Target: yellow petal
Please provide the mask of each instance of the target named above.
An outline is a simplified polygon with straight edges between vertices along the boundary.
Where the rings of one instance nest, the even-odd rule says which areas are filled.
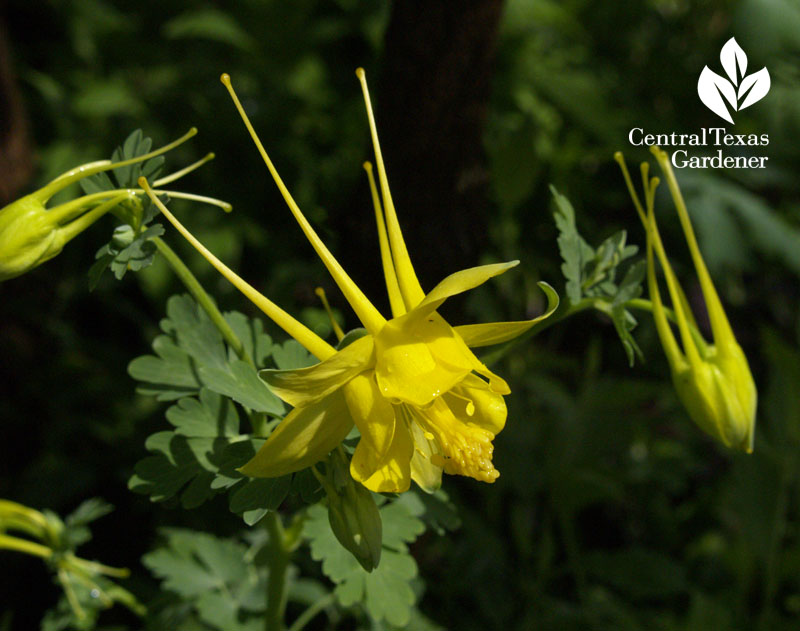
[[[390,190],[379,141],[364,70],[358,67],[356,74],[361,84],[368,117],[369,124],[375,155],[386,218],[386,225],[395,269],[399,285],[406,307],[410,309],[417,305],[423,298],[424,294],[412,265],[397,217]]]
[[[452,329],[438,314],[432,313],[429,317],[419,321],[410,318],[411,314],[389,321],[376,338],[376,381],[384,397],[417,406],[424,406],[462,380],[472,369],[477,360]]]
[[[343,391],[351,416],[362,436],[361,442],[366,442],[381,460],[390,448],[396,429],[395,407],[386,399],[382,397],[375,382],[374,373],[370,371],[356,376],[346,384]]]
[[[389,493],[400,493],[409,490],[411,480],[410,463],[413,451],[413,443],[408,430],[404,423],[398,423],[391,443],[388,450],[383,454],[379,454],[370,447],[369,443],[362,438],[355,450],[350,469],[352,477],[374,492]]]
[[[344,385],[359,373],[367,369],[374,360],[373,354],[374,346],[372,337],[368,335],[359,339],[340,350],[334,355],[318,364],[306,368],[290,370],[279,370],[269,369],[260,371],[259,376],[279,398],[295,407],[303,407],[316,402]]]
[[[345,438],[353,424],[343,393],[335,390],[331,395],[309,406],[292,410],[280,423],[254,457],[238,470],[248,477],[276,477],[304,469],[314,464],[323,458]]]
[[[736,355],[732,347],[736,344],[735,337],[706,265],[702,257],[686,206],[673,171],[668,155],[663,151],[655,147],[651,147],[651,151],[655,155],[664,174],[680,220],[701,287],[706,305],[715,343],[720,353],[725,353],[730,345],[732,354]]]
[[[351,306],[367,330],[373,333],[377,332],[385,321],[383,317],[367,298],[338,262],[319,237],[305,217],[278,173],[253,127],[231,84],[229,75],[223,74],[220,79],[228,91],[247,129],[284,200],[307,238]]]
[[[390,306],[393,317],[397,317],[406,313],[406,307],[399,286],[393,260],[382,209],[372,170],[372,166],[369,162],[365,162],[364,167],[367,174],[374,206],[382,263],[387,290],[390,302]]]
[[[541,315],[530,320],[522,321],[484,323],[458,326],[454,327],[455,331],[464,341],[471,348],[497,344],[511,340],[525,332],[535,324],[547,318],[559,307],[559,296],[550,285],[541,281],[538,286],[547,294],[548,304],[546,311]]]
[[[189,242],[213,266],[230,282],[279,326],[311,353],[319,359],[324,360],[334,355],[336,350],[329,344],[304,325],[267,298],[239,276],[214,255],[187,230],[156,196],[144,177],[140,177],[138,183],[143,188],[150,199],[159,209],[164,216]]]
[[[474,375],[468,375],[461,383],[444,396],[444,400],[455,416],[464,422],[471,423],[496,435],[504,428],[507,416],[507,407],[503,396],[489,389],[488,385],[481,379]]]
[[[519,264],[519,260],[508,262],[485,265],[458,271],[448,276],[437,284],[409,314],[410,317],[423,317],[435,310],[449,297],[472,289],[484,283],[493,277],[498,275]]]
[[[433,459],[438,452],[438,448],[434,440],[427,437],[421,427],[416,423],[411,422],[411,431],[414,443],[414,451],[411,461],[411,478],[425,493],[433,493],[441,487],[441,481],[443,470],[441,465],[434,464]]]

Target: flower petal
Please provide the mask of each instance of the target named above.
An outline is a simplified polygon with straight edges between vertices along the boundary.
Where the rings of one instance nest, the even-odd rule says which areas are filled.
[[[295,407],[302,407],[315,403],[335,390],[342,387],[357,374],[364,371],[374,359],[373,355],[374,347],[373,338],[367,335],[348,345],[326,360],[306,368],[290,370],[280,370],[268,369],[259,371],[259,376],[280,399]]]
[[[301,228],[303,232],[366,329],[373,333],[380,329],[385,320],[342,267],[325,245],[305,217],[278,173],[253,127],[232,86],[229,75],[223,74],[220,79],[228,91],[248,131],[284,200]]]
[[[435,310],[449,297],[472,289],[482,284],[491,278],[498,275],[519,264],[519,260],[508,262],[485,265],[458,271],[446,277],[436,285],[414,309],[410,311],[409,316],[419,318],[423,317]]]
[[[433,457],[438,451],[435,441],[426,437],[425,433],[417,423],[411,422],[411,429],[414,445],[414,451],[411,461],[411,478],[425,493],[433,493],[441,487],[441,480],[443,471],[442,466],[433,463]]]
[[[420,321],[409,314],[389,321],[376,338],[376,380],[382,396],[420,407],[426,405],[461,381],[472,369],[477,360],[448,324],[438,314],[434,313]]]
[[[362,438],[377,455],[380,460],[390,448],[396,429],[395,407],[381,395],[374,378],[373,372],[358,375],[348,382],[343,390],[344,396],[351,416],[361,434]]]
[[[404,423],[397,423],[393,438],[388,450],[382,455],[373,450],[368,442],[362,439],[357,446],[352,459],[350,470],[352,477],[374,492],[389,493],[399,493],[407,491],[410,487],[411,475],[411,468],[410,464],[413,452],[413,444],[410,433]]]
[[[507,416],[507,409],[505,401],[502,395],[492,391],[484,381],[475,375],[469,375],[449,393],[444,396],[445,401],[455,416],[464,422],[473,424],[496,435],[504,428]]]
[[[413,267],[400,227],[391,195],[377,132],[375,120],[364,71],[362,68],[357,68],[356,73],[361,85],[365,103],[374,151],[385,212],[386,224],[394,266],[400,290],[406,307],[411,308],[416,305],[424,298],[424,294]]]
[[[530,320],[522,321],[484,323],[458,326],[454,327],[455,332],[460,336],[469,347],[479,347],[502,343],[511,340],[525,332],[535,324],[547,318],[559,307],[559,296],[550,285],[541,281],[538,286],[547,294],[548,303],[547,310],[541,315]]]
[[[254,457],[238,470],[248,477],[275,477],[301,470],[314,464],[323,458],[345,438],[353,424],[345,399],[341,391],[334,391],[331,395],[309,406],[292,410],[280,423]]]

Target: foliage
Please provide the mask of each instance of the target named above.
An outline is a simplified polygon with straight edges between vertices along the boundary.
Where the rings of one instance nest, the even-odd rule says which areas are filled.
[[[508,425],[496,439],[495,460],[501,476],[493,486],[450,480],[442,494],[384,498],[381,564],[368,574],[331,534],[322,487],[309,470],[276,480],[248,480],[235,471],[260,445],[255,427],[271,429],[286,411],[181,287],[151,245],[158,236],[182,248],[153,218],[109,232],[108,224],[90,230],[50,263],[0,287],[0,354],[4,363],[0,495],[66,514],[86,496],[105,496],[118,508],[98,523],[90,544],[80,518],[68,530],[71,544],[134,571],[124,586],[149,605],[144,622],[117,608],[99,613],[97,629],[262,629],[270,559],[269,515],[284,516],[285,539],[295,546],[288,572],[288,621],[316,611],[306,629],[528,629],[785,630],[796,628],[800,610],[797,543],[800,348],[798,132],[800,128],[800,12],[785,1],[603,3],[508,0],[504,6],[485,133],[486,167],[464,177],[488,178],[493,199],[485,214],[491,260],[520,258],[525,281],[502,278],[495,289],[482,289],[464,303],[465,321],[510,319],[542,311],[536,281],[549,280],[563,296],[559,317],[578,305],[592,303],[505,354],[500,369],[512,387]],[[289,223],[215,78],[226,70],[261,107],[252,116],[299,203],[335,253],[347,252],[349,219],[368,192],[359,172],[367,141],[352,68],[381,69],[389,2],[208,3],[79,0],[35,4],[11,0],[3,13],[40,166],[39,184],[74,164],[106,154],[121,138],[120,155],[141,154],[145,136],[127,136],[132,128],[164,140],[192,121],[219,157],[213,167],[191,175],[191,189],[212,191],[234,203],[231,216],[171,198],[173,207],[221,259],[324,336],[331,332],[312,292],[321,270],[299,239],[287,239]],[[731,35],[774,77],[770,95],[737,117],[736,133],[769,133],[769,169],[678,173],[703,252],[761,391],[754,455],[728,454],[695,430],[676,400],[649,316],[625,306],[641,287],[643,234],[612,159],[634,125],[655,132],[688,132],[718,124],[695,96],[697,77]],[[72,611],[29,557],[2,551],[0,629],[10,630],[42,628],[67,629]],[[257,368],[307,366],[308,355],[250,312],[227,311],[224,316]],[[224,309],[247,309],[189,253],[185,260]],[[678,223],[666,215],[661,227],[681,280],[691,278]],[[134,185],[133,172],[113,175],[118,185]],[[83,275],[96,256],[90,296]],[[91,602],[91,592],[74,586],[79,602]],[[684,284],[694,307],[698,288]],[[628,367],[640,351],[649,361]]]

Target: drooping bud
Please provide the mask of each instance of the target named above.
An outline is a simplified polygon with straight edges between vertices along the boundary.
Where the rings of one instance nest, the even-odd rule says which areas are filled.
[[[23,274],[58,255],[68,242],[121,202],[135,196],[134,193],[122,192],[97,205],[89,211],[70,222],[76,213],[84,213],[85,207],[74,207],[59,211],[60,207],[49,211],[35,193],[19,199],[0,210],[0,282]]]
[[[0,210],[0,282],[19,276],[58,255],[67,243],[89,227],[108,212],[113,212],[138,229],[142,212],[142,205],[138,196],[145,194],[143,190],[134,188],[121,188],[96,191],[49,208],[48,203],[53,196],[67,187],[88,177],[114,170],[118,171],[161,155],[181,144],[198,132],[192,127],[184,136],[158,149],[121,161],[102,160],[81,165],[62,174],[40,189],[11,203]],[[213,158],[213,154],[209,154],[202,159],[174,173],[156,180],[153,185],[160,186],[176,180]],[[167,193],[171,196],[214,204],[230,211],[230,204],[207,197],[172,191],[157,190],[157,194]]]
[[[382,547],[382,525],[380,513],[371,492],[351,477],[349,461],[341,449],[336,449],[330,455],[327,461],[327,476],[320,480],[327,493],[329,522],[336,538],[358,561],[365,570],[370,572],[378,566],[380,560]]]
[[[676,393],[693,421],[704,431],[730,448],[752,452],[756,417],[757,391],[746,357],[735,337],[700,251],[685,204],[666,153],[656,147],[652,147],[669,187],[696,270],[707,309],[713,337],[711,345],[705,341],[699,331],[687,299],[669,263],[656,223],[654,209],[655,191],[659,183],[658,178],[648,178],[648,164],[641,164],[645,195],[645,207],[640,203],[620,152],[614,156],[622,169],[633,201],[647,234],[648,283],[656,328],[669,363]],[[680,345],[671,329],[661,297],[655,270],[655,255],[659,259],[666,281],[674,312],[674,319],[680,335]]]

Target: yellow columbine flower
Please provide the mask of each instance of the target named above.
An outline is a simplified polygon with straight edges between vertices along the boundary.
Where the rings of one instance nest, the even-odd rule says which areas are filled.
[[[373,194],[383,268],[393,316],[387,321],[354,283],[311,227],[285,186],[257,136],[232,87],[227,73],[221,77],[264,161],[294,217],[365,328],[366,334],[338,351],[254,289],[209,252],[151,195],[169,221],[230,281],[274,321],[321,361],[316,365],[298,370],[265,370],[259,374],[279,397],[294,407],[241,472],[252,477],[280,476],[315,464],[344,439],[354,423],[362,435],[351,461],[351,476],[375,492],[401,492],[408,489],[412,478],[426,491],[439,487],[442,471],[492,483],[500,475],[492,464],[493,438],[503,428],[507,413],[503,395],[510,393],[507,383],[481,363],[469,348],[504,342],[522,333],[557,308],[558,297],[549,285],[541,284],[549,300],[547,313],[533,320],[451,327],[436,311],[447,298],[473,288],[517,265],[517,261],[471,268],[449,275],[427,294],[422,290],[408,255],[390,193],[363,69],[356,72],[362,85],[377,164],[381,193],[379,197],[369,165],[365,164]]]
[[[647,233],[648,282],[656,328],[670,365],[674,386],[691,419],[704,431],[728,447],[752,452],[756,417],[757,393],[747,360],[735,337],[703,259],[680,191],[667,154],[656,147],[651,147],[666,178],[693,261],[705,301],[714,341],[709,345],[700,334],[690,307],[667,258],[654,216],[654,197],[659,181],[656,177],[648,179],[648,163],[641,164],[645,193],[646,213],[639,200],[620,152],[614,155],[621,167],[634,204]],[[661,298],[655,273],[654,249],[663,269],[681,339],[682,349],[671,330]]]
[[[113,163],[109,160],[102,160],[78,166],[59,176],[40,189],[11,203],[0,210],[0,281],[8,280],[25,273],[59,254],[65,245],[104,215],[126,201],[133,200],[144,192],[140,189],[118,189],[89,194],[48,209],[47,204],[54,195],[74,183],[89,176],[147,160],[165,153],[186,141],[198,132],[193,127],[181,138],[159,149],[131,159]],[[209,154],[202,160],[173,174],[155,180],[154,185],[159,186],[175,180],[212,158],[214,154]],[[174,197],[198,200],[218,205],[229,211],[231,205],[208,198],[180,192],[160,190],[156,193],[166,193]]]

